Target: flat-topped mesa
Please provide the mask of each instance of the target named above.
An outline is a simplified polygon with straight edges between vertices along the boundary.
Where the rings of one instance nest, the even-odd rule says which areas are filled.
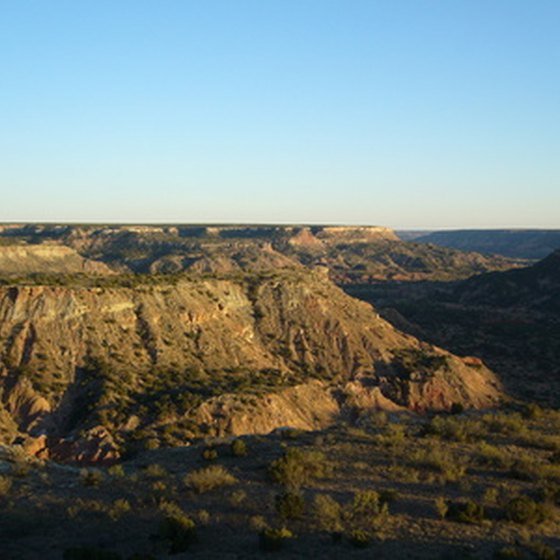
[[[327,242],[338,242],[340,241],[354,243],[359,243],[370,242],[380,240],[400,241],[398,237],[392,229],[380,226],[325,226],[314,232],[316,237]]]
[[[16,275],[21,274],[46,273],[84,273],[100,275],[108,275],[114,272],[104,263],[85,258],[68,246],[48,243],[29,245],[12,245],[0,246],[0,274]]]

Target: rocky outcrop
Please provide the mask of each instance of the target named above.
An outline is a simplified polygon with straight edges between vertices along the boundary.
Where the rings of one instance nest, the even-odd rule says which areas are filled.
[[[0,245],[0,274],[18,275],[34,273],[81,273],[101,275],[113,274],[112,270],[104,263],[84,258],[73,249],[63,245],[45,244],[37,245]]]
[[[443,410],[458,402],[467,407],[489,406],[502,397],[498,379],[482,364],[474,365],[394,329],[367,304],[349,297],[319,272],[290,270],[273,274],[240,275],[230,278],[195,278],[178,282],[127,287],[33,286],[0,287],[0,362],[5,366],[4,399],[6,409],[21,432],[48,434],[50,456],[61,458],[73,457],[83,462],[111,461],[119,454],[119,443],[134,437],[138,431],[186,420],[207,428],[207,433],[221,434],[264,433],[281,426],[311,429],[323,427],[348,414],[349,409]],[[183,394],[183,409],[162,409],[162,397],[176,399]]]

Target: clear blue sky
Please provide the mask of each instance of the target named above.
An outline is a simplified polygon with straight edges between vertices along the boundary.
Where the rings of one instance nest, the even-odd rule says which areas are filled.
[[[0,221],[269,222],[382,224],[401,228],[538,226],[560,228],[560,0],[196,0],[0,0]]]

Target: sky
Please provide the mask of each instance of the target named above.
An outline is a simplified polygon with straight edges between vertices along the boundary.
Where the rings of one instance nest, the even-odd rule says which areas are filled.
[[[0,221],[100,222],[309,223],[375,224],[402,229],[429,228],[560,227],[560,1],[554,0],[157,0],[0,0]]]

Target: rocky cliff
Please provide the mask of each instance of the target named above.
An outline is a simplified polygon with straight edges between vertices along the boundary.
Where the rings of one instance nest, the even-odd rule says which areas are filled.
[[[426,410],[447,409],[457,402],[469,407],[488,406],[501,397],[498,380],[481,364],[473,364],[400,332],[378,316],[371,306],[347,296],[320,273],[289,271],[270,274],[185,279],[172,283],[128,287],[30,286],[0,287],[0,369],[2,376],[3,415],[12,423],[5,430],[6,437],[14,435],[13,424],[20,434],[47,435],[46,450],[54,456],[112,457],[133,440],[180,444],[197,435],[259,433],[287,425],[309,429],[322,427],[342,417],[352,418],[371,408]],[[101,456],[96,442],[106,447]]]

